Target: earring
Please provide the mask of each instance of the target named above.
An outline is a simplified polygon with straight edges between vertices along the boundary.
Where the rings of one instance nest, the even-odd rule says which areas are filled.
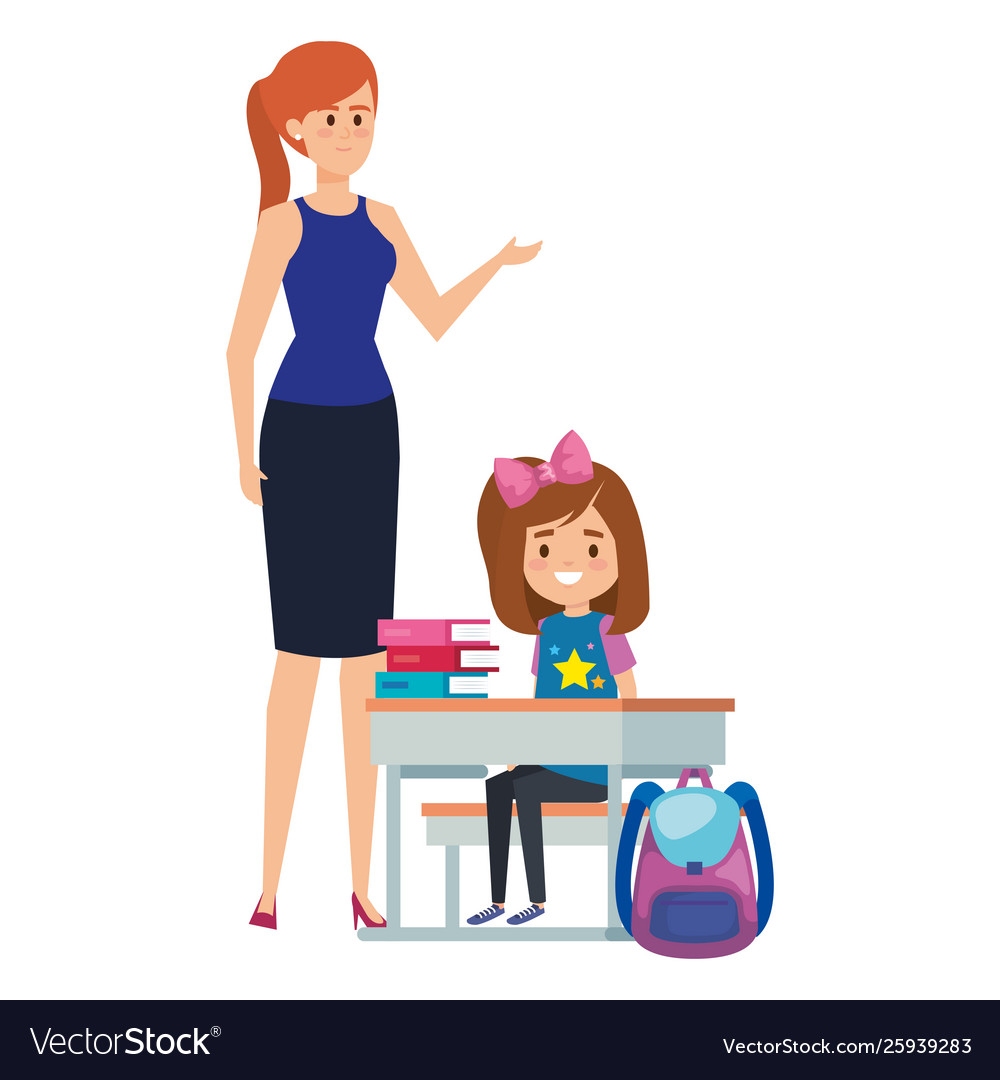
[[[302,135],[301,134],[297,134],[293,137],[298,141],[302,139]]]

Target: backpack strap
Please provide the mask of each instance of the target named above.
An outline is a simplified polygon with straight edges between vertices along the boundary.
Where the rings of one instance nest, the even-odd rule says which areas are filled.
[[[654,800],[664,794],[663,788],[652,782],[645,782],[637,787],[633,793],[628,806],[620,837],[616,863],[615,890],[616,901],[619,917],[625,930],[631,935],[632,889],[632,864],[638,832],[645,811],[650,808]]]
[[[773,902],[773,863],[766,825],[757,793],[747,782],[736,782],[729,786],[725,793],[734,799],[745,812],[751,831],[758,872],[758,895],[757,899],[758,921],[758,935],[762,932],[769,918]]]

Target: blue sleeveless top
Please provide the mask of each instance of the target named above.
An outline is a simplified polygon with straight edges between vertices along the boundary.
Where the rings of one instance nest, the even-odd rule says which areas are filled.
[[[302,239],[285,270],[283,284],[295,333],[270,390],[271,399],[318,405],[357,405],[385,399],[393,391],[374,340],[385,289],[396,268],[395,248],[369,220],[365,198],[360,195],[354,213],[337,216],[314,211],[301,197],[295,200],[302,219]]]

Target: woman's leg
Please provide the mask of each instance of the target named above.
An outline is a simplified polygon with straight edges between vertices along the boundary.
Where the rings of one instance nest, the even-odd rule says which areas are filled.
[[[519,828],[530,902],[544,908],[546,896],[545,888],[541,804],[545,802],[600,802],[607,799],[607,787],[563,775],[543,768],[519,775],[516,769],[513,775],[513,791],[517,806]]]
[[[262,896],[258,910],[270,914],[274,909],[274,899],[278,884],[301,763],[320,665],[320,658],[278,651],[267,710],[263,876]]]
[[[386,653],[383,651],[365,656],[343,658],[341,668],[340,685],[353,890],[369,917],[377,923],[384,919],[368,899],[368,888],[378,767],[371,763],[370,716],[365,706],[365,699],[375,697],[375,673],[386,670]]]

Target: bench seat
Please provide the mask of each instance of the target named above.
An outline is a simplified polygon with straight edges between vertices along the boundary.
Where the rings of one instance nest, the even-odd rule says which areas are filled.
[[[608,837],[607,803],[547,803],[542,805],[543,837],[545,844],[577,846],[606,846]],[[448,846],[482,846],[488,843],[485,803],[424,803],[421,809],[427,824],[427,845]],[[517,823],[517,809],[515,804],[513,811],[510,843],[519,847],[521,842]],[[623,816],[627,807],[624,803],[621,811]]]

